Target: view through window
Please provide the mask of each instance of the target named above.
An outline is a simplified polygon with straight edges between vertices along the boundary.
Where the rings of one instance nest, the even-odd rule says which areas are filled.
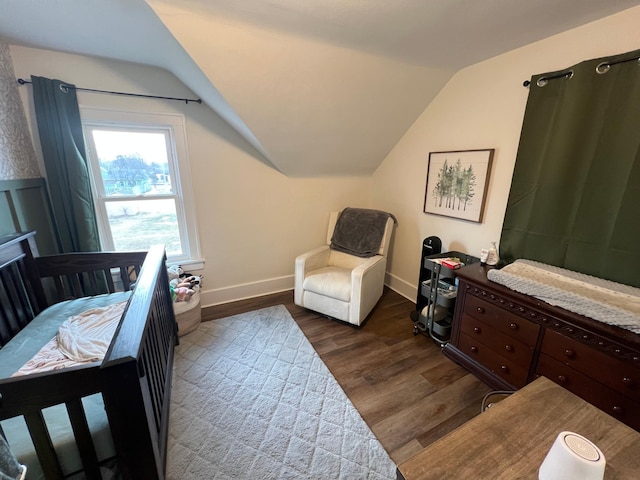
[[[164,244],[169,259],[189,258],[188,228],[184,213],[178,167],[172,129],[167,126],[140,126],[85,123],[85,137],[88,149],[101,239],[104,249],[120,251],[148,249],[152,244]]]

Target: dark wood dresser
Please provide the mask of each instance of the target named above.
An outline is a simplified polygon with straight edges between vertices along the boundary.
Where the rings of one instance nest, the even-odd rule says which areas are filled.
[[[487,279],[486,272],[491,268],[473,264],[458,270],[459,286],[453,322],[451,340],[443,349],[444,354],[466,368],[495,389],[516,390],[543,375],[640,432],[640,335],[547,304],[533,297],[521,294]],[[550,399],[550,409],[554,402]]]

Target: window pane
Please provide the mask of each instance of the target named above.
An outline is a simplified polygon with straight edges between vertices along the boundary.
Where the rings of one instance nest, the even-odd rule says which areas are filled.
[[[137,196],[141,195],[150,196],[156,194],[171,194],[172,190],[165,134],[161,133],[91,129],[99,162],[101,180],[106,196]]]
[[[164,244],[168,255],[181,255],[182,251],[174,199],[146,199],[133,201],[110,201],[106,202],[107,215],[113,238],[114,247],[117,251],[146,250],[153,244]]]

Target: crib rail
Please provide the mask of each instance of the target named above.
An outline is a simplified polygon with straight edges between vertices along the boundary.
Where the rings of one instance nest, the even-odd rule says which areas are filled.
[[[90,253],[73,253],[36,257],[35,261],[40,277],[44,279],[45,283],[48,304],[56,303],[63,300],[119,291],[128,291],[138,276],[148,252],[92,252]]]
[[[115,442],[120,465],[125,466],[124,478],[164,478],[169,420],[170,394],[174,346],[178,343],[177,329],[168,284],[166,268],[150,268],[156,264],[164,264],[164,249],[153,247],[149,252],[136,286],[136,294],[131,300],[120,326],[117,337],[112,344],[101,367],[110,386],[103,394],[112,432]],[[146,322],[138,321],[141,316],[147,318]]]
[[[17,316],[27,322],[49,303],[68,298],[130,289],[133,280],[136,285],[110,347],[102,363],[0,380],[0,420],[22,416],[25,420],[47,479],[62,479],[62,470],[42,410],[53,405],[65,405],[87,479],[101,479],[97,458],[81,398],[97,393],[102,394],[122,478],[126,480],[139,479],[159,480],[165,478],[166,455],[169,419],[173,348],[178,342],[177,330],[168,283],[164,247],[154,246],[149,252],[119,253],[74,254],[33,258],[28,241],[34,236],[30,233],[0,239],[0,288],[5,288],[0,315],[0,328],[10,339],[20,327],[4,304],[9,304]],[[44,291],[37,272],[51,280],[50,291]],[[20,285],[15,282],[14,272],[22,278]],[[110,278],[114,268],[117,273],[115,282]],[[25,304],[21,295],[30,300]]]
[[[21,376],[0,380],[0,420],[22,416],[26,424],[43,471],[47,473],[47,479],[63,479],[62,469],[58,456],[53,446],[55,442],[44,419],[43,410],[54,405],[65,405],[85,474],[87,479],[100,479],[97,455],[89,429],[85,411],[81,399],[100,391],[105,387],[97,372],[99,365],[98,363],[61,370],[53,373],[45,373]]]

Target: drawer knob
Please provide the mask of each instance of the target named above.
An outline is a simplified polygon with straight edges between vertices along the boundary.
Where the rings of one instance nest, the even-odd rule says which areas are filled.
[[[474,353],[477,353],[478,352],[478,348],[475,346],[471,346],[470,350]]]
[[[562,375],[558,375],[557,380],[561,383],[566,383],[567,381],[567,380],[566,376]]]
[[[479,334],[481,333],[481,328],[479,327],[474,327],[473,330],[474,333]]]
[[[506,365],[501,365],[500,370],[501,368],[501,371],[505,373],[509,373],[509,367]]]
[[[519,307],[518,310],[520,313],[524,313],[526,311],[524,307]]]
[[[628,386],[632,385],[634,383],[632,379],[628,377],[623,377],[622,381],[623,383],[624,384]]]
[[[624,411],[623,407],[618,406],[614,406],[612,410],[617,415],[621,415],[625,412]]]
[[[513,351],[513,347],[511,345],[507,344],[506,346],[505,344],[505,349],[507,352],[511,352]]]
[[[513,322],[509,324],[509,328],[513,330],[518,330],[519,326],[517,323],[513,323]]]
[[[485,313],[485,309],[482,307],[477,307],[476,311],[481,314]]]
[[[575,352],[574,351],[570,349],[566,349],[564,353],[569,358],[573,358],[575,356]]]

